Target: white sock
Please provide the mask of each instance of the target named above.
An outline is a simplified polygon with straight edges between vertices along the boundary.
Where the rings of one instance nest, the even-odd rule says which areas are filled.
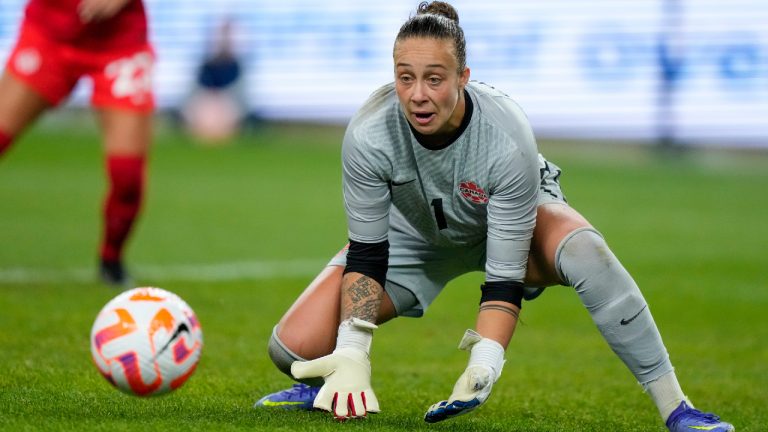
[[[671,413],[684,401],[691,407],[693,406],[684,394],[679,384],[674,371],[671,371],[654,380],[647,383],[643,384],[644,389],[650,396],[656,405],[663,420],[666,421]]]

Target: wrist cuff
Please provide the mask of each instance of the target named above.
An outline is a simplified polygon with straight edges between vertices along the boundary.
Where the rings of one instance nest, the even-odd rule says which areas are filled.
[[[345,348],[355,348],[363,351],[369,353],[372,340],[372,331],[378,327],[374,324],[357,318],[352,318],[346,320],[341,323],[338,329],[338,333],[336,345],[336,349]]]
[[[504,357],[505,352],[503,347],[497,342],[491,339],[482,337],[476,332],[472,330],[467,330],[459,346],[460,349],[471,351],[468,367],[479,366],[483,366],[491,369],[494,374],[494,381],[498,380],[500,376],[505,362]]]

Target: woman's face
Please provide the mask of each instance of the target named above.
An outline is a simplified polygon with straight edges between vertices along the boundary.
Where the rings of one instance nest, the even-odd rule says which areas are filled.
[[[399,41],[394,50],[395,87],[400,102],[407,119],[414,129],[424,135],[428,135],[438,139],[448,139],[461,124],[464,114],[464,99],[463,90],[469,79],[469,69],[465,68],[460,74],[457,70],[458,65],[454,52],[453,41],[433,38],[412,37]]]

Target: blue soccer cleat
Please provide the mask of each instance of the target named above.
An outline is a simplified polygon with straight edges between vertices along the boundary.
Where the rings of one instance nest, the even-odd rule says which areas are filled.
[[[670,432],[694,432],[698,431],[721,432],[731,432],[735,430],[734,426],[729,423],[720,421],[719,417],[711,413],[704,413],[691,407],[684,401],[670,414],[666,424]]]
[[[254,408],[275,408],[299,410],[312,410],[314,401],[321,387],[313,387],[300,383],[294,385],[289,389],[270,394],[261,398],[254,404]]]

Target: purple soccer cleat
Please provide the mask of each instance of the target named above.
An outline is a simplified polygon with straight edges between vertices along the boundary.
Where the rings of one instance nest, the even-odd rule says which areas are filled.
[[[690,407],[684,400],[670,415],[667,420],[666,424],[670,432],[693,432],[698,431],[721,432],[733,432],[735,429],[733,425],[729,423],[720,421],[719,417],[711,413],[705,413]]]
[[[300,383],[294,385],[289,389],[276,392],[263,397],[254,404],[254,408],[274,408],[300,410],[312,410],[314,400],[321,387],[313,387]]]

